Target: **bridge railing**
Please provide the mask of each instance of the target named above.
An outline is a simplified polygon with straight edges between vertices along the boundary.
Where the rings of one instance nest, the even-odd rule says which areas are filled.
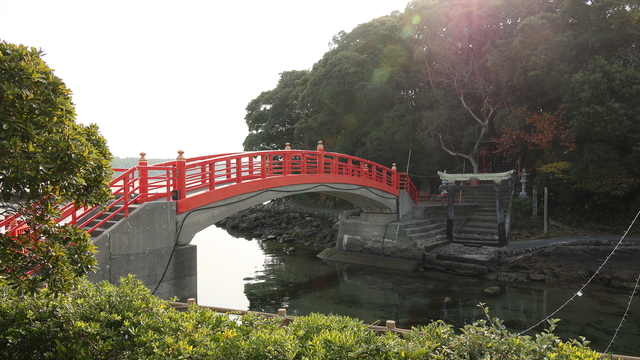
[[[185,173],[183,189],[178,189],[179,199],[183,199],[195,192],[201,190],[216,190],[228,185],[263,179],[296,175],[328,175],[336,177],[346,176],[359,178],[368,182],[377,183],[379,187],[387,187],[391,192],[404,189],[408,183],[410,189],[415,189],[405,176],[401,182],[398,172],[374,162],[343,154],[312,151],[279,150],[244,153],[240,153],[194,161],[185,159],[183,173]],[[180,166],[179,161],[176,165],[180,173]]]
[[[416,205],[419,199],[419,193],[407,175],[377,163],[349,155],[319,151],[289,150],[281,150],[233,153],[198,157],[187,159],[182,156],[182,150],[176,160],[149,166],[143,153],[138,166],[128,169],[114,169],[116,175],[109,185],[114,195],[114,200],[105,208],[83,208],[70,204],[60,205],[61,217],[55,222],[75,224],[79,227],[89,227],[89,233],[120,214],[127,218],[130,205],[163,199],[170,200],[182,200],[204,191],[224,191],[225,187],[248,182],[279,177],[302,176],[318,176],[318,182],[339,182],[346,177],[352,178],[347,182],[364,184],[397,194],[398,190],[406,190]],[[13,232],[26,231],[24,224],[16,214],[0,221],[0,228]],[[107,210],[108,216],[99,218]]]

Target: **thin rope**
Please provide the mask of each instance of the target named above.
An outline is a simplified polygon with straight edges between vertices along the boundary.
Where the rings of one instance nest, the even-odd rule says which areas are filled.
[[[534,325],[527,329],[519,333],[518,335],[522,335],[550,319],[551,318],[577,297],[581,297],[583,294],[582,292],[586,287],[599,273],[609,260],[615,253],[626,237],[629,232],[636,222],[640,215],[640,211],[639,211],[630,225],[614,248],[596,271],[591,277],[577,292],[555,311]]]
[[[634,289],[631,293],[629,301],[627,305],[627,307],[615,332],[611,340],[606,349],[603,353],[603,357],[608,352],[610,348],[613,344],[619,332],[623,325],[623,323],[628,315],[633,298],[638,288],[640,281],[640,273],[636,279],[636,283]]]

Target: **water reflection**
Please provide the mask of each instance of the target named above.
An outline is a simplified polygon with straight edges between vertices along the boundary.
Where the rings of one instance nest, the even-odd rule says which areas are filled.
[[[498,317],[513,331],[521,331],[531,326],[554,311],[571,297],[579,287],[548,287],[543,284],[506,284],[474,277],[468,277],[432,271],[418,272],[395,271],[373,267],[324,262],[316,257],[318,250],[307,249],[284,244],[234,238],[221,229],[210,228],[197,236],[194,241],[198,246],[198,279],[199,303],[210,305],[276,313],[278,308],[287,308],[290,315],[304,315],[312,312],[340,314],[361,319],[367,323],[383,322],[389,319],[396,320],[398,326],[407,328],[439,319],[458,327],[485,317],[478,305],[481,301],[488,306],[492,317]],[[555,316],[562,319],[556,334],[566,339],[586,336],[597,350],[605,350],[630,299],[627,294],[618,293],[596,286],[590,286],[584,292],[584,296],[577,298]],[[636,300],[613,349],[614,352],[630,355],[640,355],[640,345],[637,340],[640,335],[639,306]],[[495,295],[487,294],[484,289],[497,285],[501,290]]]

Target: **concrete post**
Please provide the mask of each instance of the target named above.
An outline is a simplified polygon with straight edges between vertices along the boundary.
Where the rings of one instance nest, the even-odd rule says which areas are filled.
[[[186,159],[183,155],[185,151],[179,150],[178,152],[179,156],[176,159],[176,172],[177,170],[176,187],[177,193],[176,200],[180,200],[186,198]]]
[[[493,184],[496,192],[496,205],[498,228],[498,234],[499,246],[506,246],[508,242],[506,236],[506,226],[505,228],[506,221],[504,213],[503,204],[502,182],[499,184]]]
[[[525,199],[529,198],[527,192],[526,194],[526,189],[527,177],[529,174],[527,173],[525,168],[523,168],[521,175],[521,181],[520,179],[521,185],[521,191],[518,197],[519,198],[521,199]]]
[[[148,195],[148,170],[144,167],[148,166],[148,161],[145,157],[146,153],[141,151],[140,156],[141,156],[138,163],[139,168],[138,169],[140,200],[144,200]],[[136,200],[136,204],[140,201]]]
[[[537,185],[533,185],[532,190],[532,214],[533,216],[537,216],[538,202],[538,194]]]
[[[547,224],[548,218],[548,189],[546,186],[544,189],[544,214],[543,233],[546,234],[548,229],[548,222]]]
[[[447,219],[446,236],[449,241],[453,241],[454,237],[453,231],[454,227],[454,208],[455,196],[453,188],[451,185],[447,185],[446,189],[447,189],[448,208],[447,215]]]

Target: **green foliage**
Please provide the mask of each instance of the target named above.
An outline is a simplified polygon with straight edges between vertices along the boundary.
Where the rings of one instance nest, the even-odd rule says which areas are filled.
[[[245,141],[246,149],[281,148],[286,141],[304,149],[313,149],[317,140],[323,140],[327,150],[359,156],[387,165],[396,162],[401,169],[410,149],[413,154],[411,168],[413,174],[430,175],[443,170],[459,172],[465,162],[469,170],[478,171],[478,151],[481,146],[491,150],[488,161],[497,166],[507,158],[520,160],[522,166],[534,172],[537,167],[560,162],[571,162],[565,200],[591,212],[611,212],[615,203],[620,203],[617,215],[622,216],[640,197],[640,119],[637,110],[640,106],[640,7],[637,2],[624,0],[575,1],[503,0],[413,0],[405,9],[360,25],[349,33],[341,32],[334,37],[331,49],[308,72],[294,72],[296,81],[288,81],[285,75],[276,89],[264,93],[250,103],[246,120],[252,132]]]
[[[75,122],[75,113],[70,91],[41,58],[42,51],[1,41],[0,46],[0,161],[0,214],[6,217],[19,214],[29,227],[28,232],[15,239],[7,233],[0,234],[0,281],[5,281],[26,291],[33,292],[45,284],[53,292],[69,290],[77,278],[95,265],[94,248],[87,234],[71,225],[56,225],[54,221],[58,214],[56,205],[74,202],[79,205],[91,206],[105,203],[112,197],[108,185],[112,174],[109,163],[111,156],[105,141],[94,124],[86,126]]]
[[[276,88],[262,93],[247,105],[247,114],[245,118],[249,129],[249,134],[244,142],[244,149],[249,151],[262,150],[271,150],[284,149],[287,142],[295,149],[303,148],[303,144],[294,133],[294,127],[302,115],[298,109],[296,104],[300,94],[302,78],[306,75],[308,71],[288,71],[280,74],[280,79]]]
[[[484,308],[487,320],[480,320],[466,326],[457,334],[452,326],[439,321],[413,330],[404,337],[392,332],[377,334],[360,321],[341,316],[313,314],[296,318],[288,326],[283,326],[280,318],[267,319],[252,314],[235,319],[193,306],[187,311],[177,311],[170,308],[169,303],[152,296],[140,281],[130,276],[121,280],[119,286],[82,282],[75,291],[52,298],[44,293],[27,296],[19,294],[9,287],[0,285],[0,357],[10,359],[178,359],[182,358],[197,359],[424,359],[599,359],[600,355],[588,348],[586,340],[564,342],[552,334],[556,322],[551,322],[550,330],[532,337],[509,333],[498,319],[489,319],[488,309]]]

